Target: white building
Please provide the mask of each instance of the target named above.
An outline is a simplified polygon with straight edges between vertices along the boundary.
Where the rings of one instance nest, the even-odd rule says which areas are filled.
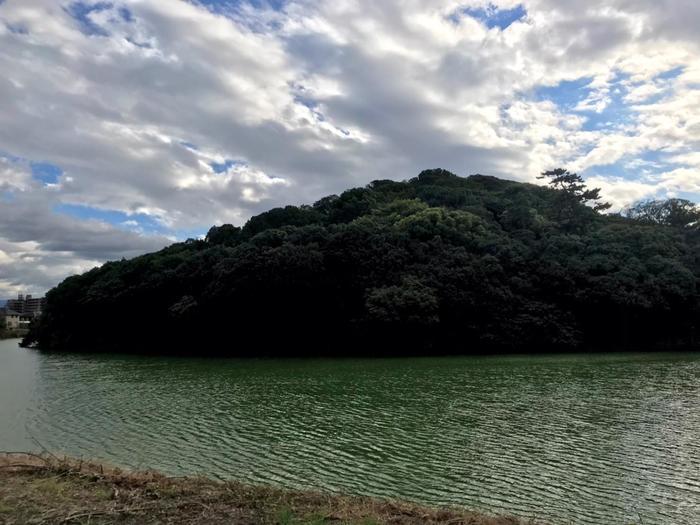
[[[0,321],[4,321],[5,327],[8,330],[18,330],[22,327],[21,320],[21,314],[13,310],[6,308],[0,308]]]

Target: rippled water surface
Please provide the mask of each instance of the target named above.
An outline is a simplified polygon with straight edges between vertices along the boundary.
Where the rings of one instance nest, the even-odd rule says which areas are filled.
[[[240,480],[409,499],[432,504],[457,504],[481,510],[545,519],[555,524],[700,524],[700,356],[696,354],[668,355],[620,355],[354,360],[202,360],[121,356],[48,355],[17,348],[17,341],[0,341],[0,449],[37,449],[37,441],[52,450],[134,468],[155,468],[174,475],[198,473]]]

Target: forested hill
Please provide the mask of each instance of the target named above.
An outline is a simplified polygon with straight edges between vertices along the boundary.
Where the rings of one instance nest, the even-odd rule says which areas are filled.
[[[205,240],[189,240],[141,257],[109,263],[81,275],[70,277],[48,293],[46,311],[23,343],[47,350],[173,352],[234,356],[453,353],[612,349],[663,349],[692,347],[699,318],[700,234],[696,225],[697,207],[681,200],[644,203],[623,216],[602,214],[597,190],[587,190],[578,176],[559,170],[547,174],[551,188],[478,175],[462,178],[443,170],[429,170],[405,182],[382,180],[323,199],[310,206],[276,208],[250,219],[242,228],[225,225],[211,228]]]

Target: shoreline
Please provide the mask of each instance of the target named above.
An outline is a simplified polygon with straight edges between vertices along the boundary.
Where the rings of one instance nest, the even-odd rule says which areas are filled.
[[[267,486],[256,486],[233,481],[222,482],[200,477],[169,477],[153,471],[133,472],[94,462],[42,454],[1,452],[0,461],[0,524],[9,525],[32,523],[39,525],[68,524],[157,524],[268,525],[376,525],[385,524],[410,525],[426,524],[475,525],[543,525],[543,523],[506,516],[493,516],[458,508],[435,508],[407,502],[311,491],[296,491]]]

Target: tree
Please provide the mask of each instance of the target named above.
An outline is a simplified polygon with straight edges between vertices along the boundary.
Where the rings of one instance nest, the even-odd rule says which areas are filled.
[[[224,224],[220,226],[212,226],[208,232],[205,239],[206,242],[212,244],[218,244],[232,246],[238,243],[241,235],[241,229],[230,224]]]
[[[590,205],[594,211],[600,212],[610,208],[612,204],[605,202],[599,202],[601,198],[600,193],[600,188],[588,189],[582,177],[575,173],[571,173],[567,170],[560,168],[544,172],[537,179],[549,179],[549,185],[555,189],[559,190],[573,202],[579,204]]]
[[[700,208],[696,204],[684,199],[672,198],[665,200],[653,200],[641,201],[628,208],[623,212],[623,216],[647,224],[655,224],[669,226],[677,228],[697,227],[700,222]]]
[[[559,168],[543,172],[537,179],[548,179],[549,186],[558,191],[558,195],[554,206],[556,219],[567,230],[580,228],[586,221],[586,210],[582,206],[587,206],[595,212],[599,213],[610,208],[612,204],[605,202],[601,202],[600,188],[588,189],[581,175]]]
[[[309,206],[289,206],[275,208],[250,218],[248,222],[243,226],[242,233],[243,237],[250,238],[260,233],[269,229],[277,229],[286,226],[302,226],[320,223],[323,221],[323,215],[317,210]]]
[[[366,302],[367,315],[372,321],[386,323],[433,324],[439,322],[439,304],[434,290],[410,275],[404,279],[401,285],[396,285],[377,288],[368,291]]]
[[[354,188],[344,192],[336,199],[332,200],[332,205],[329,211],[329,218],[332,223],[347,223],[371,211],[376,203],[376,194],[370,188]]]
[[[129,260],[115,261],[66,280],[48,293],[46,308],[22,344],[60,351],[204,352],[223,356],[324,355],[381,354],[565,350],[620,348],[689,348],[696,344],[700,320],[700,228],[687,228],[699,218],[696,206],[685,201],[644,204],[630,212],[635,221],[596,213],[605,208],[597,189],[589,190],[579,176],[561,169],[542,174],[555,189],[485,176],[460,177],[436,170],[404,182],[381,181],[320,200],[316,205],[279,207],[254,217],[243,230],[227,224],[211,229],[205,242],[184,242]],[[683,226],[682,234],[667,225]]]

